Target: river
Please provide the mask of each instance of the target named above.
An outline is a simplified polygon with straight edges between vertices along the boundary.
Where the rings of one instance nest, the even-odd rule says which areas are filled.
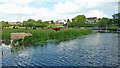
[[[88,35],[77,38],[72,40],[66,41],[61,42],[56,44],[52,43],[48,43],[48,44],[44,46],[30,47],[20,50],[12,52],[11,51],[11,46],[9,45],[10,46],[3,44],[0,47],[2,50],[3,48],[2,62],[2,66],[114,66],[118,65],[118,33],[107,33],[93,32],[93,33]]]

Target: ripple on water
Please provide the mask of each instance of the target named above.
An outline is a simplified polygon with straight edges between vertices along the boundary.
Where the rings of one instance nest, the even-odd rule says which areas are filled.
[[[59,44],[52,44],[50,43],[45,46],[41,47],[41,46],[24,49],[20,51],[15,52],[11,52],[9,47],[4,46],[4,50],[3,61],[3,66],[111,66],[118,65],[117,58],[118,60],[118,53],[117,55],[118,50],[117,43],[119,43],[115,41],[119,40],[117,38],[117,34],[109,33],[110,34],[104,33],[96,33],[94,34],[88,35],[81,38],[78,38],[73,40],[62,42]]]

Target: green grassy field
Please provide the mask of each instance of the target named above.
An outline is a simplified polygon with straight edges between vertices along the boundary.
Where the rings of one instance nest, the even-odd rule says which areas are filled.
[[[70,38],[74,38],[78,36],[86,35],[92,32],[92,30],[88,29],[84,29],[74,28],[70,28],[67,30],[68,29],[64,30],[66,29],[61,29],[60,31],[56,32],[55,30],[51,29],[40,30],[42,29],[40,28],[35,29],[37,30],[33,30],[29,28],[28,30],[25,30],[25,28],[14,29],[12,28],[6,28],[2,29],[2,39],[5,40],[10,40],[10,33],[20,33],[21,32],[30,33],[33,35],[30,37],[25,37],[24,42],[22,43],[27,44],[33,44],[33,43],[37,45],[42,44],[43,42],[43,44],[47,42],[52,42],[50,41],[54,39],[54,41],[57,40],[61,40],[59,41],[65,40],[69,40]]]

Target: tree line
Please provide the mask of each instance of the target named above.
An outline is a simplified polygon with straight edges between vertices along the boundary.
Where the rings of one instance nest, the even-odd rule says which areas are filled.
[[[86,22],[86,17],[83,15],[79,15],[72,19],[72,20],[71,22],[68,18],[68,23],[65,25],[68,25],[70,27],[99,27],[99,28],[113,26],[120,26],[120,13],[118,13],[111,16],[114,18],[109,19],[111,18],[102,17],[104,18],[99,18],[97,23],[95,20],[93,24],[87,23]]]
[[[120,26],[120,13],[118,13],[111,16],[114,18],[109,19],[111,18],[104,18],[106,17],[100,18],[99,17],[98,22],[94,21],[94,24],[86,23],[86,19],[85,15],[79,15],[75,17],[70,21],[71,20],[67,19],[67,23],[65,24],[64,25],[64,26],[73,27],[100,27],[100,28],[104,27],[108,27],[114,25],[112,26],[116,25],[114,26]],[[46,27],[52,25],[50,24],[54,24],[54,22],[55,21],[51,20],[51,23],[50,23],[46,21],[44,22],[40,19],[36,21],[33,19],[29,19],[26,21],[22,21],[24,22],[17,21],[18,24],[16,25],[11,25],[13,26],[28,27],[34,27],[32,26],[39,27]],[[9,25],[7,21],[2,21],[0,22],[2,25],[2,27],[7,27],[11,26],[10,23]]]

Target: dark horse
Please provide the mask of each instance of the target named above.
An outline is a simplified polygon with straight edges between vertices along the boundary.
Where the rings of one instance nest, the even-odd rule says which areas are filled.
[[[55,27],[51,28],[54,29],[56,31],[60,31],[61,28],[59,27]]]
[[[33,30],[37,28],[35,27],[33,27]]]

